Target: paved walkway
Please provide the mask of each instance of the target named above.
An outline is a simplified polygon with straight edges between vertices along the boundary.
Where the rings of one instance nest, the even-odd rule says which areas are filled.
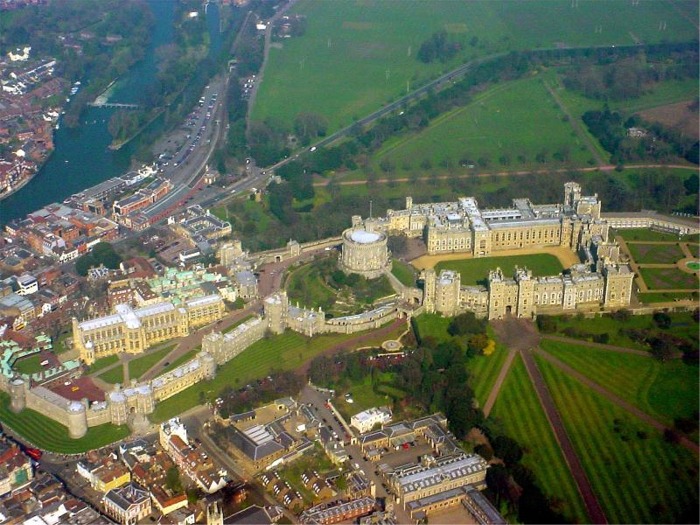
[[[593,523],[608,523],[607,518],[593,490],[588,478],[569,437],[557,408],[538,367],[535,362],[531,351],[521,352],[526,368],[551,427],[559,444],[568,466],[586,507],[588,515]]]

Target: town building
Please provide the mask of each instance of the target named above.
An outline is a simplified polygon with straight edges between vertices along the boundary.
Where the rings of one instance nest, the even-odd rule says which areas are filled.
[[[358,413],[351,417],[350,425],[356,429],[360,433],[365,433],[371,430],[376,424],[381,426],[391,421],[392,417],[391,410],[387,407],[374,407]]]
[[[33,478],[34,474],[30,459],[21,452],[18,446],[10,443],[3,439],[0,443],[0,496],[4,495],[25,486],[29,484]]]
[[[105,513],[110,517],[122,525],[137,525],[144,522],[151,512],[152,508],[151,501],[149,493],[133,483],[130,483],[123,487],[111,490],[104,495],[103,502]]]
[[[328,525],[336,523],[353,521],[362,516],[369,514],[375,510],[376,502],[374,498],[370,497],[362,497],[357,499],[346,501],[341,501],[329,504],[322,504],[311,508],[303,512],[299,518],[299,523],[308,525],[315,524]]]

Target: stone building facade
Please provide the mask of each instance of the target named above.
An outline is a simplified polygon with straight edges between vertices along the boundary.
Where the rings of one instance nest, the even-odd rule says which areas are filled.
[[[577,251],[595,235],[608,239],[608,223],[601,219],[601,202],[596,195],[582,197],[580,184],[569,182],[564,187],[564,204],[533,205],[527,198],[514,199],[512,208],[480,209],[475,197],[464,197],[455,202],[432,203],[415,205],[411,197],[406,197],[406,208],[402,210],[388,210],[386,218],[377,221],[377,228],[392,233],[402,234],[412,237],[423,237],[426,243],[428,254],[468,253],[476,257],[484,257],[498,251],[555,246],[564,246]]]
[[[100,358],[123,352],[137,354],[160,342],[187,335],[192,330],[223,318],[225,311],[223,300],[216,294],[186,301],[183,306],[177,307],[169,302],[156,303],[142,308],[134,309],[125,304],[115,306],[113,314],[81,322],[73,318],[73,339],[75,347],[79,352],[80,357],[86,364],[90,365]]]

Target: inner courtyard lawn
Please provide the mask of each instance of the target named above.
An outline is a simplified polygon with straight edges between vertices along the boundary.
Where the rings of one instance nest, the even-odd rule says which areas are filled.
[[[584,504],[558,444],[527,373],[521,357],[518,355],[513,363],[494,407],[491,417],[496,418],[507,434],[518,442],[524,449],[523,464],[533,471],[543,492],[549,497],[553,504],[553,508],[575,523],[585,523],[589,521]]]
[[[443,269],[455,270],[461,274],[461,285],[467,285],[486,284],[489,271],[500,267],[506,277],[512,277],[516,266],[521,268],[526,267],[532,271],[533,276],[541,276],[556,275],[562,272],[563,268],[559,260],[554,255],[546,254],[534,254],[530,255],[510,256],[501,256],[438,262],[435,269],[438,274]]]
[[[536,360],[574,446],[598,499],[611,523],[661,523],[682,522],[697,514],[698,498],[698,470],[697,457],[679,445],[666,442],[660,433],[632,416],[602,396],[585,387],[537,355]]]

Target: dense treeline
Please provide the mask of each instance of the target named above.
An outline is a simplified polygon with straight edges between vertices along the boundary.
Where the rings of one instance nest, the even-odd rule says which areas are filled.
[[[228,385],[218,394],[223,402],[219,408],[221,417],[227,418],[231,415],[248,411],[283,397],[292,396],[296,397],[304,386],[303,378],[298,374],[286,372],[272,372],[267,378],[258,380],[256,385],[238,386]]]
[[[421,45],[417,54],[417,59],[425,63],[430,63],[437,60],[444,63],[451,59],[460,51],[462,46],[459,42],[451,41],[450,40],[446,31],[440,31],[434,33],[425,41]]]
[[[694,48],[671,53],[667,55],[649,54],[641,52],[632,56],[627,56],[602,64],[597,60],[579,60],[574,66],[567,69],[563,77],[563,81],[566,88],[580,93],[587,97],[602,100],[627,100],[636,98],[654,89],[658,83],[671,80],[694,79],[698,77],[698,49]]]
[[[633,116],[625,120],[619,112],[611,111],[607,106],[601,111],[588,111],[581,117],[589,130],[600,142],[603,147],[612,155],[611,159],[613,163],[631,162],[648,160],[661,162],[680,157],[697,164],[698,160],[698,150],[697,141],[675,130],[669,129],[658,123],[647,123],[637,116]]]

